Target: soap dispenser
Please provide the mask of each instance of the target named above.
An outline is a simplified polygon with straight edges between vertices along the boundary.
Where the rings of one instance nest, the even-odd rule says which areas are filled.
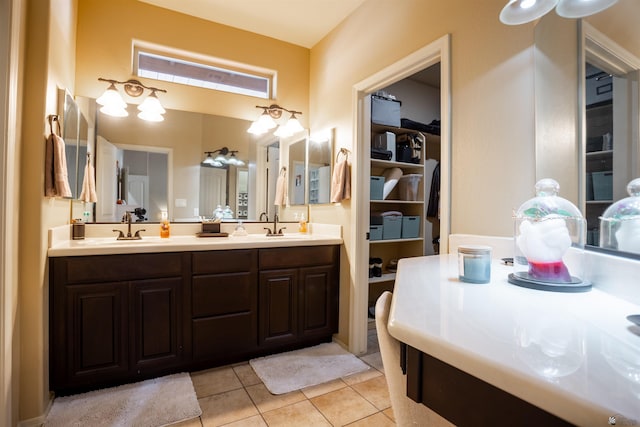
[[[539,290],[566,292],[582,292],[590,290],[591,284],[583,279],[584,260],[585,221],[579,209],[569,201],[558,196],[560,186],[554,179],[542,179],[535,184],[536,196],[522,204],[514,215],[515,229],[514,244],[514,272],[509,274],[508,281],[516,285]]]
[[[170,225],[168,217],[168,213],[166,211],[162,211],[161,213],[160,232],[160,237],[163,238],[169,238],[170,236]]]
[[[637,178],[628,183],[627,190],[629,197],[622,199],[608,207],[600,219],[600,247],[604,248],[633,253],[640,254],[640,178]]]
[[[303,212],[300,216],[299,223],[299,232],[302,233],[306,233],[307,231],[307,222],[305,218],[304,214]]]

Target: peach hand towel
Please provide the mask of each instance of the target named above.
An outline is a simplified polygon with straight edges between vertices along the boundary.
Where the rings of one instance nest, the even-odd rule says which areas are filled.
[[[350,167],[348,163],[348,159],[346,158],[338,162],[335,167],[333,172],[331,186],[331,203],[339,203],[343,200],[350,199]]]
[[[282,168],[279,176],[276,183],[276,190],[274,204],[276,206],[286,206],[288,194],[288,190],[287,175],[286,168]]]
[[[66,159],[64,139],[52,132],[47,141],[45,161],[45,195],[49,197],[65,197],[70,198],[72,195],[68,180],[68,173]]]
[[[95,176],[94,169],[89,158],[85,167],[83,182],[82,191],[80,196],[80,200],[84,202],[89,202],[93,203],[97,202],[97,197],[95,185]]]

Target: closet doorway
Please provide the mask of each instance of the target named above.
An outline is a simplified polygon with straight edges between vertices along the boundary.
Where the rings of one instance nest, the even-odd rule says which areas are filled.
[[[352,222],[351,237],[355,243],[355,254],[352,264],[352,275],[355,285],[351,287],[350,320],[350,351],[356,354],[361,354],[367,352],[367,336],[370,301],[369,257],[370,253],[369,227],[371,214],[370,185],[372,173],[380,173],[381,165],[371,159],[372,125],[371,95],[380,91],[391,90],[401,92],[406,90],[406,85],[399,83],[406,79],[424,77],[425,70],[432,71],[439,68],[439,93],[435,94],[439,101],[439,156],[439,188],[437,236],[431,237],[425,228],[427,214],[429,193],[424,191],[425,181],[420,184],[421,193],[426,195],[424,199],[420,195],[421,204],[413,203],[408,212],[419,217],[421,223],[419,237],[415,239],[398,239],[397,246],[395,241],[390,242],[391,251],[397,248],[398,258],[433,253],[429,251],[430,242],[425,242],[439,236],[437,249],[439,253],[448,253],[448,238],[450,227],[450,121],[450,36],[446,35],[366,79],[354,86],[354,107],[357,112],[356,137],[353,153],[355,160],[353,173],[357,188],[352,205]],[[401,202],[391,202],[391,208],[406,206]],[[432,176],[426,177],[426,168],[421,172],[431,186]],[[394,278],[390,277],[387,283],[392,287]],[[384,207],[386,202],[379,203],[374,204]],[[380,131],[376,125],[375,134]],[[424,164],[424,158],[417,163]],[[409,85],[418,83],[414,80]]]

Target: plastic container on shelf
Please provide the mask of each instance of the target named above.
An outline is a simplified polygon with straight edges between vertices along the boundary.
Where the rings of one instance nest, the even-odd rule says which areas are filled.
[[[383,192],[385,181],[384,176],[370,176],[370,200],[383,200]]]
[[[627,190],[629,197],[620,200],[608,207],[600,219],[600,247],[622,251],[640,254],[640,178],[636,178],[627,184]]]
[[[422,174],[408,174],[400,177],[399,182],[399,199],[409,201],[415,201],[419,199],[418,194],[419,183],[422,178]]]
[[[402,216],[402,225],[401,238],[415,238],[419,237],[420,225],[420,216]]]
[[[567,200],[558,196],[559,186],[554,179],[542,179],[535,184],[536,196],[521,205],[514,217],[515,225],[514,272],[509,275],[509,282],[516,285],[539,290],[567,292],[579,292],[588,291],[592,285],[584,280],[584,260],[585,220],[577,207]]]

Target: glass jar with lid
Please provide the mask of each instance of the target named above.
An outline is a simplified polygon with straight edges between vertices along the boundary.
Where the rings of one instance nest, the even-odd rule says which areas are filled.
[[[559,185],[555,180],[547,178],[537,182],[535,186],[536,196],[523,203],[514,215],[515,228],[514,243],[514,272],[509,275],[509,282],[516,285],[540,290],[570,292],[582,292],[590,289],[591,285],[583,279],[585,230],[585,221],[579,209],[569,201],[559,196]]]
[[[640,178],[636,178],[627,184],[627,190],[629,197],[620,200],[608,207],[600,219],[600,247],[615,250],[640,254]]]

